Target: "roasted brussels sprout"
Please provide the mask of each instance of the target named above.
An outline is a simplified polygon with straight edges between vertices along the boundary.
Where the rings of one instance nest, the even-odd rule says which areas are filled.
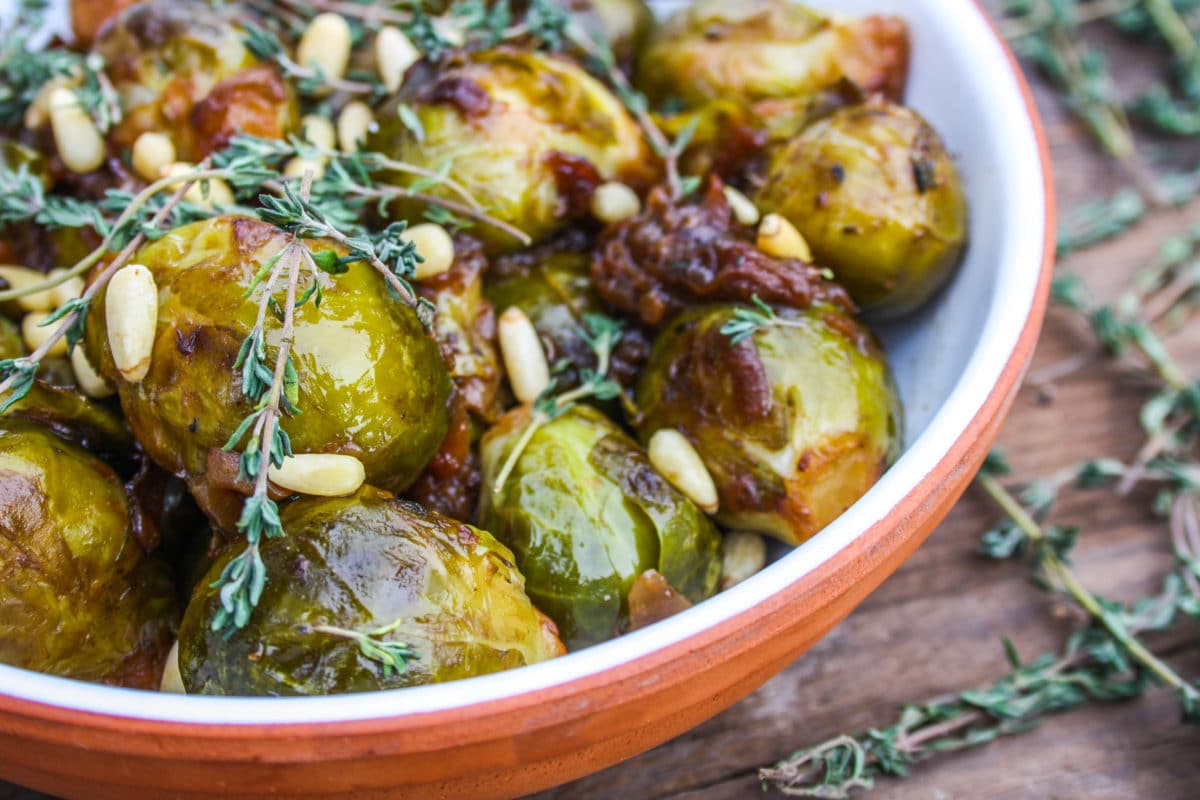
[[[453,55],[431,75],[414,68],[404,86],[379,114],[379,130],[368,139],[368,147],[420,167],[439,170],[448,165],[448,177],[467,187],[478,202],[494,216],[523,230],[536,242],[546,239],[572,216],[585,211],[592,187],[604,180],[618,179],[636,183],[644,182],[651,157],[640,129],[617,98],[602,84],[571,61],[541,53],[506,49]],[[492,250],[513,250],[521,244],[512,235],[481,225],[473,231],[486,238]],[[455,195],[444,182],[424,189],[428,193],[453,199]],[[419,124],[406,126],[398,109],[406,104]],[[427,179],[400,174],[394,180],[408,184]],[[418,215],[420,206],[401,206],[403,212]]]
[[[175,229],[139,251],[134,260],[152,271],[159,293],[157,329],[149,374],[137,385],[124,380],[115,367],[106,334],[106,292],[100,292],[88,321],[86,339],[90,359],[117,386],[123,409],[136,436],[148,455],[167,471],[190,480],[201,479],[210,465],[209,450],[219,450],[252,408],[243,395],[239,376],[233,367],[243,341],[254,326],[262,285],[249,297],[243,297],[260,266],[290,243],[289,235],[265,222],[234,216],[221,216]],[[318,308],[311,302],[297,309],[292,354],[300,376],[299,403],[302,414],[282,420],[296,453],[332,452],[354,455],[364,464],[368,482],[396,491],[408,487],[426,465],[446,434],[451,381],[437,342],[424,331],[415,311],[391,296],[383,279],[367,264],[358,261],[337,277],[320,274],[325,301]],[[267,326],[267,347],[273,350],[280,336],[279,326]],[[301,279],[301,292],[314,280],[307,273]]]
[[[497,493],[492,488],[531,419],[528,407],[513,411],[482,439],[484,487],[480,523],[513,549],[532,601],[555,621],[568,648],[577,649],[606,640],[627,630],[629,623],[629,593],[638,577],[651,568],[659,571],[676,591],[695,603],[716,593],[720,577],[720,535],[701,510],[658,475],[641,449],[601,413],[586,406],[578,406],[538,429],[520,454],[511,475]]]
[[[123,10],[100,31],[93,49],[105,58],[109,76],[121,99],[126,116],[112,132],[112,142],[119,148],[129,148],[141,133],[154,130],[172,136],[180,160],[195,161],[224,146],[233,135],[240,133],[281,139],[298,128],[299,112],[294,90],[274,65],[260,63],[244,45],[245,34],[237,20],[237,6],[215,7],[201,0],[146,0]]]
[[[9,417],[0,419],[0,647],[0,662],[67,677],[142,688],[156,687],[178,612],[164,565],[145,555],[131,533],[128,503],[120,481],[108,467],[81,448],[28,421]]]
[[[695,105],[720,97],[748,104],[763,100],[783,99],[804,100],[848,78],[868,92],[881,92],[899,100],[907,78],[909,43],[906,23],[894,17],[872,16],[859,19],[835,18],[822,15],[790,0],[698,0],[665,21],[640,55],[635,83],[657,103],[672,101]]]
[[[543,661],[564,652],[551,622],[530,604],[510,551],[489,534],[366,487],[356,497],[337,499],[305,498],[287,506],[281,515],[288,536],[267,541],[261,548],[269,579],[249,626],[231,635],[212,630],[209,623],[219,604],[218,590],[210,587],[234,552],[217,560],[187,609],[180,635],[180,668],[188,693],[235,695],[296,695],[358,692],[426,684],[485,674]],[[393,668],[371,657],[371,648],[398,648],[407,644],[408,661]]]
[[[774,152],[756,200],[763,209],[787,216],[808,241],[818,264],[831,268],[862,308],[895,317],[916,309],[950,278],[960,259],[967,235],[967,206],[957,170],[937,132],[915,111],[883,101],[843,109],[811,125],[796,139]]]
[[[884,355],[867,329],[847,314],[830,306],[814,306],[802,312],[780,308],[771,322],[742,337],[731,323],[745,320],[737,305],[722,305],[695,309],[676,318],[659,336],[636,396],[643,413],[638,432],[646,440],[661,428],[676,428],[694,444],[717,485],[720,503],[718,521],[733,528],[768,533],[789,544],[799,544],[829,523],[868,490],[898,453],[900,410]]]

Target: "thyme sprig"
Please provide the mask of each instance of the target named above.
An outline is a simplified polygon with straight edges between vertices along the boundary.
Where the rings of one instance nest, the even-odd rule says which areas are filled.
[[[735,346],[754,337],[761,330],[776,327],[803,327],[806,323],[781,317],[756,294],[752,296],[753,308],[745,307],[738,307],[732,319],[721,326],[720,333],[730,338],[730,343]]]
[[[599,314],[584,314],[578,334],[596,357],[596,368],[584,367],[563,361],[555,365],[555,374],[550,383],[534,403],[530,418],[506,459],[492,486],[493,495],[501,493],[525,450],[541,427],[560,417],[585,400],[607,401],[623,395],[620,385],[610,377],[613,353],[622,336],[622,326],[614,320]],[[579,367],[579,385],[560,394],[559,376],[571,367]]]
[[[286,47],[274,33],[264,28],[248,23],[242,23],[245,31],[244,45],[256,58],[277,64],[285,77],[291,79],[300,93],[306,96],[317,96],[330,89],[355,95],[364,95],[371,99],[379,99],[387,93],[383,85],[375,76],[367,74],[357,75],[355,80],[328,75],[316,64],[299,64],[291,58]]]
[[[406,670],[408,662],[419,659],[420,655],[416,648],[407,643],[394,641],[384,638],[392,633],[402,625],[404,621],[402,617],[387,625],[364,633],[329,625],[302,626],[301,633],[312,633],[347,639],[356,643],[361,654],[366,658],[378,664],[383,677],[389,677],[395,674],[403,674]]]

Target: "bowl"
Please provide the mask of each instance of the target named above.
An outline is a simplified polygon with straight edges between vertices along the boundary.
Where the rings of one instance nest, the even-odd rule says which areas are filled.
[[[813,4],[851,13],[892,12],[909,20],[915,44],[909,103],[932,120],[959,161],[971,203],[971,246],[960,274],[931,307],[913,319],[881,327],[908,411],[905,454],[876,486],[832,525],[743,584],[651,628],[544,664],[455,683],[363,695],[286,699],[229,699],[162,695],[91,685],[0,666],[0,777],[58,795],[83,798],[427,797],[505,797],[531,792],[591,773],[668,740],[738,701],[810,648],[906,559],[939,523],[972,479],[1014,398],[1040,329],[1052,267],[1054,223],[1049,161],[1033,101],[1014,61],[982,11],[974,3],[939,0],[814,0]]]

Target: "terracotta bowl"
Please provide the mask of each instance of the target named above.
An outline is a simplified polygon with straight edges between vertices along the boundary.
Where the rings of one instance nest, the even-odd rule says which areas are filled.
[[[962,0],[830,0],[814,3],[849,12],[888,11],[905,17],[913,28],[915,60],[909,102],[934,121],[959,159],[972,205],[970,252],[961,274],[933,306],[913,320],[882,328],[908,409],[906,454],[878,485],[834,524],[745,583],[672,619],[618,640],[541,665],[458,683],[366,695],[303,699],[226,699],[170,696],[101,687],[0,667],[0,777],[62,796],[82,798],[217,797],[498,797],[519,795],[583,776],[668,740],[741,699],[810,648],[906,559],[936,526],[970,482],[1014,397],[1037,338],[1050,278],[1054,227],[1050,168],[1035,109],[1016,65],[980,9]]]

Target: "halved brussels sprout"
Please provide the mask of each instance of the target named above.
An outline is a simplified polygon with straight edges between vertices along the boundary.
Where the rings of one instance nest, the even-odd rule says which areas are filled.
[[[744,320],[745,307],[722,305],[695,309],[676,318],[659,336],[638,389],[637,400],[643,412],[638,431],[645,442],[660,428],[676,428],[694,444],[717,485],[720,503],[717,519],[730,528],[766,532],[791,545],[803,542],[842,513],[872,486],[899,452],[901,411],[884,354],[868,330],[844,312],[824,305],[801,312],[780,308],[773,322],[741,337],[732,324]]]
[[[243,395],[240,374],[233,367],[243,341],[253,328],[264,286],[259,286],[250,297],[243,297],[260,266],[288,245],[291,237],[272,225],[245,217],[221,216],[175,229],[138,251],[133,259],[153,272],[159,295],[157,327],[149,374],[137,385],[122,379],[113,361],[106,334],[106,290],[99,294],[87,323],[86,342],[92,362],[116,385],[129,423],[147,454],[168,472],[189,479],[201,479],[210,465],[209,450],[220,449],[253,408]],[[299,415],[281,420],[296,453],[342,453],[356,456],[364,465],[368,482],[394,491],[408,487],[426,465],[447,432],[451,380],[437,342],[426,333],[413,309],[392,297],[383,279],[367,263],[355,262],[341,276],[320,275],[324,300],[318,309],[311,301],[296,311],[292,353],[299,376]],[[281,325],[266,324],[268,357],[273,359]],[[300,278],[300,293],[315,279],[306,271]]]
[[[652,158],[640,129],[617,98],[600,82],[566,59],[536,52],[504,49],[452,55],[432,74],[414,69],[401,90],[378,114],[379,129],[368,141],[369,149],[384,152],[400,160],[435,171],[448,167],[448,177],[463,185],[490,214],[525,231],[535,242],[544,240],[574,216],[584,212],[591,189],[604,179],[643,183],[652,172]],[[510,235],[480,224],[471,232],[485,238],[492,250],[515,250],[521,243]],[[443,182],[422,190],[445,199],[461,199]],[[429,180],[400,173],[394,180],[406,185]],[[416,216],[424,207],[417,203],[401,205],[402,212]]]
[[[719,97],[748,104],[772,99],[804,100],[847,79],[869,92],[883,92],[897,100],[902,96],[907,77],[909,45],[906,23],[894,17],[872,16],[856,19],[826,16],[790,0],[698,0],[666,20],[642,52],[636,74],[636,84],[656,102],[676,101],[694,106]]]
[[[653,468],[644,452],[603,414],[587,406],[577,406],[534,432],[499,493],[492,488],[531,419],[528,407],[514,410],[484,437],[481,447],[485,475],[480,523],[513,549],[533,602],[554,619],[569,650],[600,643],[626,631],[629,624],[629,593],[638,577],[651,568],[660,572],[674,589],[694,603],[715,594],[720,580],[720,535],[701,510],[675,489]]]
[[[817,263],[832,269],[863,309],[894,317],[916,309],[950,278],[959,262],[967,237],[967,205],[957,169],[937,132],[916,112],[899,105],[879,101],[842,109],[808,127],[800,136],[773,152],[762,187],[754,197],[763,210],[786,216],[808,240]]]
[[[0,662],[61,676],[141,688],[156,688],[178,614],[172,587],[163,564],[145,555],[131,532],[129,507],[123,487],[111,469],[83,449],[26,420],[7,417],[0,422]]]
[[[211,587],[237,549],[233,547],[214,563],[186,612],[180,635],[180,670],[188,693],[231,695],[311,695],[370,691],[447,681],[500,671],[546,660],[564,652],[551,622],[530,603],[510,551],[487,533],[366,487],[353,497],[337,499],[306,498],[288,505],[281,514],[286,537],[268,540],[261,547],[269,579],[248,626],[231,635],[211,629],[210,622],[220,602],[218,590]],[[393,652],[398,659],[389,667],[381,653]]]
[[[197,161],[225,144],[237,133],[280,139],[298,128],[299,110],[294,91],[275,65],[263,64],[246,48],[237,5],[215,6],[201,0],[147,0],[121,10],[99,33],[93,49],[105,58],[107,72],[121,98],[125,116],[112,133],[112,142],[119,148],[129,148],[141,133],[154,130],[171,136],[180,160]]]

